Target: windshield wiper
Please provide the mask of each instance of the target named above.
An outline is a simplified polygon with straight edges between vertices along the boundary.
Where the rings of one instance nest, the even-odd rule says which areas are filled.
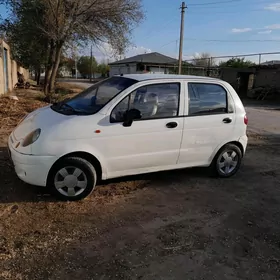
[[[69,109],[74,112],[76,112],[76,110],[70,105],[66,103],[62,103],[59,107],[59,109],[63,109],[61,108],[65,107]]]
[[[53,106],[54,107],[57,109],[55,110],[71,109],[67,111],[76,112],[77,112],[73,107],[65,102],[57,102],[59,103],[54,103]],[[66,108],[63,108],[64,107]]]

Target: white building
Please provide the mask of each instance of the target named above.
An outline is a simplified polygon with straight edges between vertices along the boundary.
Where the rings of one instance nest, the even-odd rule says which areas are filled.
[[[109,64],[110,68],[110,76],[125,74],[150,73],[153,74],[169,74],[169,70],[175,68],[178,64],[178,60],[161,54],[156,52],[151,53],[142,54],[114,62]]]

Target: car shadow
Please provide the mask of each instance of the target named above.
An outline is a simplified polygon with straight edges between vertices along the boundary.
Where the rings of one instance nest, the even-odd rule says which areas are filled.
[[[48,200],[53,201],[55,200],[48,192],[46,188],[36,187],[25,183],[20,180],[15,173],[13,165],[8,152],[8,148],[4,147],[0,147],[0,203],[4,203],[27,202],[31,202],[43,200]]]
[[[175,183],[179,183],[187,180],[191,178],[203,178],[208,177],[208,168],[191,168],[189,169],[184,169],[137,175],[117,178],[99,182],[92,196],[111,197],[117,195],[124,195],[148,186],[163,188]],[[0,147],[0,203],[34,202],[38,202],[42,201],[49,202],[59,202],[50,192],[47,188],[39,187],[30,185],[23,182],[17,177],[12,163],[9,157],[8,150],[6,147]]]
[[[124,196],[132,192],[138,191],[144,188],[154,188],[160,191],[169,191],[171,188],[176,189],[178,184],[179,188],[185,187],[190,188],[195,187],[198,182],[211,186],[213,180],[221,180],[216,178],[210,178],[210,173],[208,168],[190,168],[166,171],[121,177],[99,182],[90,197],[90,201],[93,201],[96,197],[102,201],[115,196]],[[27,184],[18,179],[13,167],[12,163],[9,159],[8,151],[6,147],[0,147],[0,203],[6,204],[10,203],[31,202],[60,202],[51,194],[47,188],[38,187]],[[276,154],[280,135],[270,135],[270,137],[260,137],[260,140],[255,143],[251,143],[248,147],[247,152],[252,155],[260,146],[265,149],[275,149]],[[243,166],[236,176],[231,179],[224,179],[230,184],[234,181],[238,181],[242,178],[249,177],[254,173],[259,173],[254,163],[249,157],[244,159]]]

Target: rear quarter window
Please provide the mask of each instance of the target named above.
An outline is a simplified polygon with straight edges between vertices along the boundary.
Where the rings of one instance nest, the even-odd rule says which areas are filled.
[[[189,103],[189,116],[198,115],[204,115],[219,114],[233,112],[233,102],[230,97],[231,101],[229,105],[228,95],[227,91],[221,86],[216,84],[198,83],[188,83]]]

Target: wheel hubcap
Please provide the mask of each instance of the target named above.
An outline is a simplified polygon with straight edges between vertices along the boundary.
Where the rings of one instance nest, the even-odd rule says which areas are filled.
[[[87,186],[87,179],[85,173],[80,169],[76,167],[69,166],[61,169],[56,173],[54,181],[54,184],[57,190],[63,195],[68,197],[71,196],[71,197],[80,195],[86,188]]]
[[[219,171],[223,174],[227,175],[233,172],[237,166],[238,162],[238,156],[236,152],[231,150],[232,151],[227,151],[225,152],[219,157],[218,164]]]

